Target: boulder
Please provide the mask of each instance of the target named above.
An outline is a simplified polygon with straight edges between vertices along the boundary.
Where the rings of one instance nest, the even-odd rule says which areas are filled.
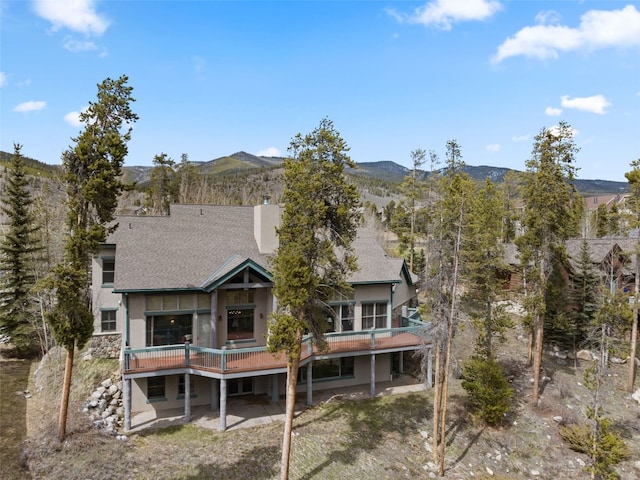
[[[591,352],[588,350],[581,350],[576,353],[576,357],[581,360],[584,360],[589,361],[593,360],[593,356]]]

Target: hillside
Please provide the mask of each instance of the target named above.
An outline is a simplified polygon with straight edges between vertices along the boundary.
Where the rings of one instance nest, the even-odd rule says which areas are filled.
[[[206,162],[193,162],[201,175],[211,178],[222,177],[258,175],[275,170],[281,165],[283,158],[255,156],[246,152],[240,151],[227,156],[220,157]],[[391,185],[400,183],[410,173],[410,169],[391,161],[359,162],[356,169],[347,169],[347,173],[353,177],[361,179],[360,184],[366,183],[373,179],[372,185],[376,185],[376,181],[382,183],[382,189],[389,189]],[[603,180],[579,179],[575,181],[576,187],[581,194],[585,196],[624,193],[628,191],[628,183]],[[488,177],[496,183],[501,183],[508,172],[519,172],[515,170],[501,167],[483,166],[471,166],[467,165],[464,170],[475,180],[482,181]],[[152,166],[124,166],[124,182],[143,186],[149,182]],[[37,176],[55,177],[60,171],[60,165],[48,165],[28,157],[26,161],[30,174]],[[0,151],[0,166],[5,168],[11,157],[10,153]],[[419,170],[419,176],[424,179],[428,177],[429,173],[423,170]]]

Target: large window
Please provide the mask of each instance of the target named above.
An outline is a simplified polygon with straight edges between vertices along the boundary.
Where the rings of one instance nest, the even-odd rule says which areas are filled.
[[[337,358],[314,361],[312,367],[312,381],[323,380],[336,379],[348,377],[350,378],[354,376],[354,357],[346,357],[342,358]],[[301,367],[299,371],[299,382],[303,383],[307,381],[307,367]]]
[[[228,329],[227,338],[229,340],[239,340],[254,339],[254,308],[234,308],[227,310]]]
[[[353,303],[346,304],[332,305],[331,306],[336,316],[329,316],[329,331],[352,331],[354,322],[354,307]]]
[[[192,335],[192,314],[186,315],[170,315],[148,316],[146,320],[146,346],[168,345],[185,343],[186,339],[186,335]]]
[[[102,285],[111,285],[114,283],[115,271],[115,258],[111,257],[104,257],[100,260],[102,260]]]
[[[116,331],[116,312],[115,308],[110,310],[101,310],[101,332],[111,332]]]
[[[362,330],[377,328],[387,328],[387,302],[376,302],[374,303],[362,303]]]
[[[151,377],[147,378],[147,401],[155,401],[166,400],[165,389],[165,376],[159,377]]]

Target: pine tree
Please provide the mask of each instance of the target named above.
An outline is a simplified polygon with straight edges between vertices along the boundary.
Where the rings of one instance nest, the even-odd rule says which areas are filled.
[[[572,343],[574,352],[584,344],[588,337],[589,326],[592,324],[598,307],[598,291],[600,280],[595,268],[590,254],[588,242],[585,238],[582,243],[578,259],[577,259],[575,272],[571,275],[570,282],[569,303],[571,307],[569,314],[572,327]]]
[[[428,306],[429,314],[434,321],[435,326],[431,333],[433,339],[435,362],[433,437],[433,455],[441,476],[444,475],[446,428],[449,376],[453,339],[461,314],[459,302],[461,270],[460,264],[462,244],[467,232],[468,219],[474,188],[473,180],[462,171],[464,165],[459,146],[454,139],[447,143],[447,154],[445,171],[440,182],[440,192],[441,196],[434,209],[435,222],[432,243],[434,247],[431,253],[427,291],[429,292]]]
[[[299,134],[292,140],[289,150],[293,157],[284,160],[284,209],[281,226],[278,230],[279,246],[273,260],[274,294],[278,301],[278,309],[269,328],[268,347],[271,352],[285,352],[287,361],[286,409],[281,462],[281,480],[288,480],[295,397],[303,333],[310,332],[320,349],[325,344],[323,335],[327,328],[327,307],[329,299],[349,291],[350,287],[346,280],[348,274],[357,268],[356,259],[351,245],[356,236],[361,217],[359,195],[354,185],[348,183],[344,175],[344,169],[356,165],[347,155],[348,147],[329,119],[323,119],[313,132],[304,136]]]
[[[633,313],[631,321],[630,357],[627,388],[629,392],[633,392],[636,373],[636,354],[637,350],[639,314],[640,294],[640,234],[636,243],[634,255],[635,274],[634,297]],[[630,198],[628,204],[632,213],[629,219],[631,228],[640,228],[640,159],[631,162],[632,170],[624,174],[630,185]]]
[[[118,226],[113,223],[119,196],[126,186],[121,182],[122,167],[128,151],[127,144],[131,136],[131,124],[139,118],[131,111],[130,105],[134,100],[131,95],[133,89],[127,85],[128,78],[122,75],[118,80],[107,79],[98,85],[97,103],[90,102],[89,107],[79,117],[85,128],[74,141],[75,145],[63,153],[64,178],[67,190],[68,213],[67,220],[68,234],[63,262],[54,268],[52,283],[56,290],[57,303],[47,316],[56,340],[67,352],[59,421],[59,440],[63,441],[66,434],[66,424],[75,348],[81,349],[93,334],[93,316],[91,308],[90,279],[90,267],[91,255],[98,252],[101,244]]]
[[[0,245],[0,268],[2,272],[0,279],[0,325],[11,338],[11,342],[19,356],[28,356],[37,352],[40,348],[37,306],[31,295],[35,282],[36,255],[43,249],[37,237],[39,229],[35,221],[33,210],[33,200],[29,191],[24,159],[21,154],[22,145],[14,144],[14,152],[8,172],[7,190],[1,209],[8,219],[8,229]]]
[[[533,321],[533,371],[534,381],[532,402],[537,405],[540,392],[540,376],[544,337],[544,327],[549,299],[548,290],[553,272],[561,267],[566,262],[565,241],[579,232],[579,218],[576,214],[579,210],[575,203],[583,203],[573,184],[575,155],[578,150],[574,142],[572,128],[565,122],[560,122],[559,126],[551,129],[542,129],[535,139],[531,158],[527,162],[527,175],[523,193],[525,206],[522,218],[522,223],[525,231],[516,241],[520,254],[520,262],[526,269],[528,288],[526,307]]]
[[[478,355],[488,359],[493,357],[493,340],[496,336],[500,340],[504,338],[506,331],[512,324],[503,307],[495,305],[502,290],[502,283],[498,275],[499,271],[506,269],[503,245],[498,241],[502,235],[504,212],[504,201],[496,186],[487,178],[484,186],[473,196],[469,218],[468,233],[463,241],[462,262],[466,284],[465,304],[479,333],[476,348]]]

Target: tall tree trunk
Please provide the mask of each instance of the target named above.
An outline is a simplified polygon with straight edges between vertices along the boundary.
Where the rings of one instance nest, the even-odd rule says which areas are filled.
[[[540,315],[536,315],[534,327],[535,341],[535,348],[533,362],[533,375],[534,379],[533,390],[533,404],[537,406],[538,405],[540,390],[540,374],[542,363],[543,346],[544,324],[544,317]]]
[[[63,442],[66,435],[66,428],[71,385],[72,374],[74,358],[74,347],[66,350],[67,353],[65,365],[65,370],[64,377],[59,419],[59,441]]]
[[[438,463],[438,456],[440,440],[440,418],[442,406],[443,380],[443,375],[441,371],[441,349],[440,340],[438,340],[436,345],[435,354],[435,371],[434,388],[435,386],[434,399],[433,426],[432,453],[434,463]]]
[[[285,421],[283,434],[281,464],[281,469],[280,480],[288,480],[289,476],[291,441],[295,408],[297,379],[300,360],[301,349],[302,331],[296,332],[296,346],[293,351],[288,352],[287,373],[286,398]]]
[[[636,366],[636,358],[638,329],[638,303],[640,291],[640,267],[639,263],[640,259],[640,255],[636,252],[635,259],[636,266],[635,279],[635,291],[632,326],[630,352],[630,357],[628,377],[628,391],[633,393],[635,380]]]

